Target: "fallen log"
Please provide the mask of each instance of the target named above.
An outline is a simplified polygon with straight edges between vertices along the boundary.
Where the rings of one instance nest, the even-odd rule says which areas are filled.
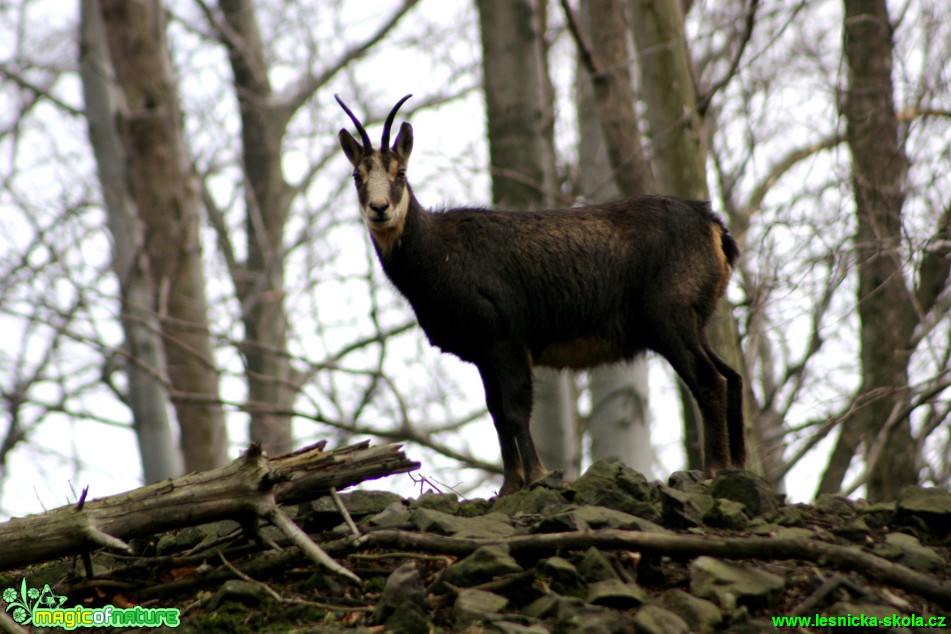
[[[372,479],[417,469],[420,465],[406,458],[399,444],[372,447],[366,442],[333,451],[324,451],[325,442],[320,442],[293,453],[268,459],[258,445],[252,445],[243,455],[226,466],[152,484],[118,495],[87,501],[84,492],[77,503],[0,524],[0,571],[100,547],[132,552],[124,539],[230,518],[244,522],[261,518],[276,525],[297,543],[301,538],[301,532],[278,505],[299,503],[326,495],[334,488],[339,489]],[[352,580],[359,580],[326,556],[315,544],[310,554],[313,560]]]
[[[511,552],[554,551],[561,549],[584,550],[593,546],[602,549],[623,549],[642,552],[651,552],[669,556],[696,557],[706,555],[725,559],[780,560],[804,560],[847,571],[854,571],[889,585],[917,594],[945,607],[951,607],[951,587],[946,581],[893,562],[853,546],[846,546],[799,538],[753,537],[723,537],[700,535],[684,535],[609,529],[556,533],[517,535],[497,538],[457,537],[391,529],[383,529],[354,538],[350,537],[323,544],[330,553],[347,553],[356,551],[394,548],[402,550],[436,553],[460,557],[468,555],[480,547],[490,545],[506,545]]]

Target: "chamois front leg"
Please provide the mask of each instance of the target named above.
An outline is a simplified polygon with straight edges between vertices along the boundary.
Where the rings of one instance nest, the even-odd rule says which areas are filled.
[[[487,406],[492,417],[498,434],[502,456],[504,479],[499,494],[506,495],[522,489],[531,482],[544,476],[546,472],[537,453],[530,434],[529,423],[532,406],[532,374],[527,352],[518,345],[507,342],[492,345],[482,360],[477,363],[485,389]]]

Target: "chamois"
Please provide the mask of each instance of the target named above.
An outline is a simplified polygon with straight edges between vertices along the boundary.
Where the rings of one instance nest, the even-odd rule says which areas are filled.
[[[727,286],[739,249],[708,203],[663,196],[647,196],[575,208],[538,211],[506,211],[464,207],[431,212],[421,206],[407,180],[406,171],[413,145],[413,127],[403,121],[393,145],[389,145],[391,126],[399,108],[411,95],[400,98],[385,120],[379,149],[374,149],[368,133],[352,111],[334,95],[361,135],[361,144],[345,128],[339,131],[340,146],[352,165],[360,209],[384,272],[412,307],[431,344],[474,364],[481,374],[487,404],[500,441],[504,478],[500,496],[517,491],[546,474],[529,432],[533,365],[579,369],[630,359],[649,349],[665,357],[690,389],[702,413],[704,474],[708,476],[725,467],[743,468],[745,460],[741,376],[711,351],[704,330]]]

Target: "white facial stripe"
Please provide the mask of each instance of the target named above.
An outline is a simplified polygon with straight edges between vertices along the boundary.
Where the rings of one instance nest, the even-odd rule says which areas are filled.
[[[367,178],[367,200],[369,203],[388,202],[390,187],[390,182],[386,174],[379,165],[374,165],[374,169],[372,169]]]

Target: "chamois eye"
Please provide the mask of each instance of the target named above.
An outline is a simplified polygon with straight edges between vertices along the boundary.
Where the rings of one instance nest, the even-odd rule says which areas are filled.
[[[352,174],[354,180],[356,185],[359,186],[361,182],[361,178],[359,172],[355,169]]]
[[[400,168],[397,172],[397,179],[401,180],[405,180],[406,176],[406,169],[404,168]]]

